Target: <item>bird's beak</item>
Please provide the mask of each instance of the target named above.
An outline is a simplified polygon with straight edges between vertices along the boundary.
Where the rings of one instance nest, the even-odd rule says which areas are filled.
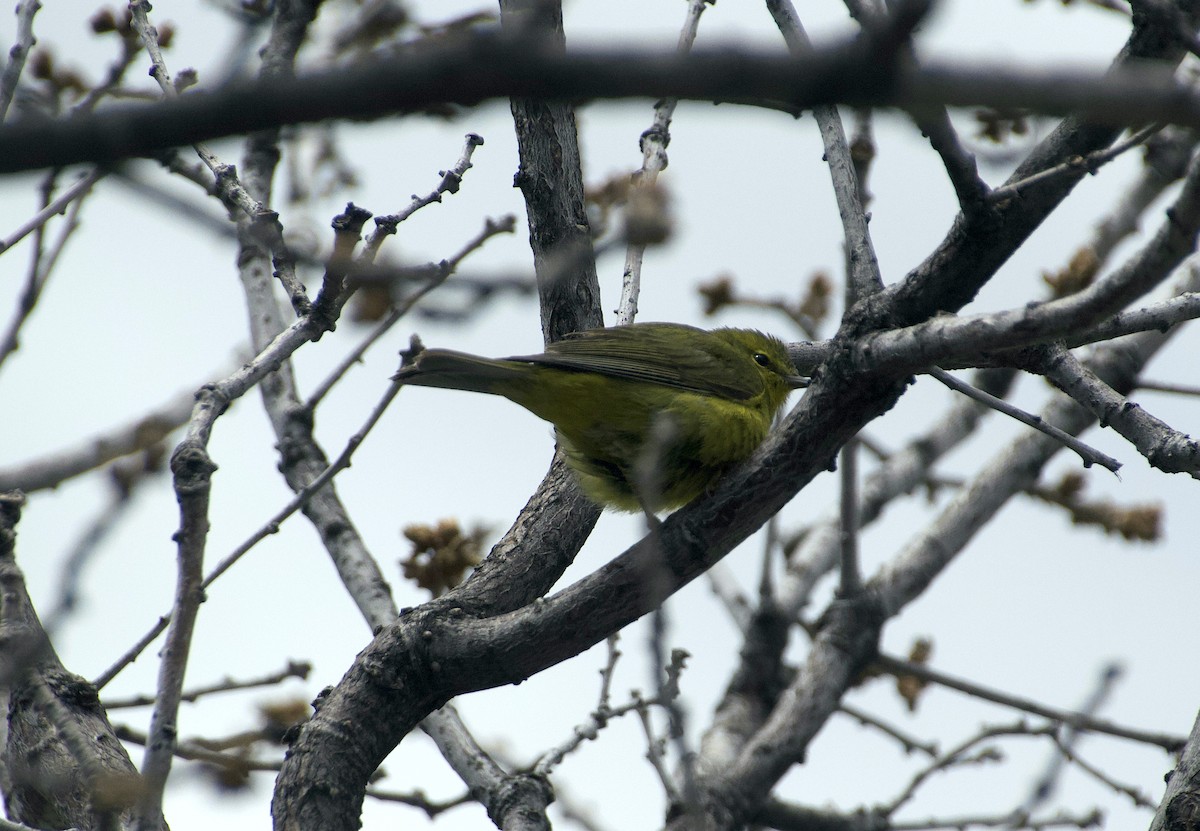
[[[790,375],[784,377],[790,389],[801,389],[809,386],[811,379],[808,377],[797,375]]]

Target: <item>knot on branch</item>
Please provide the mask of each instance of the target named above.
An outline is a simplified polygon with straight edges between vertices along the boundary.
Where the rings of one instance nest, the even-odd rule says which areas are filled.
[[[285,425],[275,449],[280,453],[280,468],[285,471],[290,471],[301,462],[310,461],[317,467],[321,469],[328,467],[328,459],[314,440],[313,435],[315,420],[315,414],[308,406],[297,403],[286,408]]]
[[[209,489],[211,481],[211,475],[218,469],[216,464],[212,461],[205,448],[197,441],[188,439],[178,445],[172,455],[170,465],[175,482],[176,492],[182,495]]]
[[[769,709],[776,701],[789,682],[788,673],[782,657],[787,645],[790,622],[774,602],[764,602],[756,610],[750,621],[750,630],[741,654],[738,669],[730,684],[730,691],[749,696]]]
[[[87,679],[63,669],[48,669],[42,671],[42,678],[55,697],[72,708],[91,713],[100,713],[100,699],[96,687]]]
[[[1165,827],[1172,830],[1179,829],[1193,829],[1200,826],[1200,798],[1194,793],[1185,791],[1174,796],[1167,806]]]
[[[431,669],[430,648],[436,637],[432,627],[437,623],[421,606],[383,627],[375,634],[372,642],[355,661],[371,684],[393,692],[402,692],[407,699],[422,698],[427,690],[416,690],[415,680],[426,680],[430,682],[427,686],[432,687],[435,674]]]
[[[876,657],[882,627],[887,617],[881,598],[874,589],[867,587],[851,598],[837,598],[831,602],[818,621],[818,639],[822,640],[849,656],[858,670]]]
[[[554,792],[545,776],[532,773],[524,773],[505,777],[497,792],[485,799],[489,817],[499,827],[509,827],[514,810],[520,815],[540,814],[554,799]]]
[[[348,238],[343,241],[351,248],[358,243],[358,239],[367,220],[374,216],[370,210],[357,206],[352,202],[348,202],[343,212],[332,219],[331,226],[335,233],[335,246],[344,235]]]
[[[230,404],[230,396],[224,389],[214,383],[206,383],[195,392],[195,399],[199,408],[203,413],[203,417],[211,422],[224,413]]]
[[[20,520],[22,509],[26,501],[24,493],[20,490],[16,489],[0,493],[0,535],[10,536]]]

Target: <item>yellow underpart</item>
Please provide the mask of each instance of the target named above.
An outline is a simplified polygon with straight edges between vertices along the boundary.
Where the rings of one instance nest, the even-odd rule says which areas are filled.
[[[611,378],[602,375],[536,366],[530,368],[529,383],[515,384],[504,395],[557,427],[558,438],[586,493],[595,500],[625,511],[641,510],[642,501],[655,510],[676,508],[705,492],[733,464],[749,455],[767,434],[774,408],[761,397],[745,402],[727,400],[707,395],[673,390],[667,393],[658,385]],[[649,478],[634,471],[644,449],[653,466]],[[659,446],[646,447],[642,437],[660,434]],[[662,419],[657,433],[651,433],[655,421]],[[603,402],[590,406],[581,402]]]

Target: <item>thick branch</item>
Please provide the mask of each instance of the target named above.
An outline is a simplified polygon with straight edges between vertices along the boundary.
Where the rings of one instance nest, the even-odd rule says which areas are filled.
[[[1200,226],[1200,158],[1194,161],[1177,199],[1166,212],[1166,220],[1152,239],[1128,262],[1104,279],[1068,297],[1001,312],[959,317],[941,316],[910,327],[883,332],[866,341],[863,360],[877,367],[905,367],[913,371],[956,355],[984,353],[1049,341],[1092,326],[1165,280],[1180,263],[1194,251]]]
[[[424,111],[441,103],[472,105],[491,100],[516,97],[561,100],[676,97],[691,100],[786,102],[790,110],[837,103],[917,109],[931,105],[1025,108],[1049,114],[1079,113],[1093,124],[1108,124],[1084,152],[1109,144],[1117,126],[1155,121],[1200,127],[1200,95],[1161,72],[1131,67],[1114,72],[1030,70],[928,63],[919,67],[886,65],[864,47],[822,47],[800,59],[740,50],[698,51],[689,56],[633,50],[579,50],[564,54],[521,39],[478,34],[400,56],[312,72],[295,78],[273,77],[231,83],[217,90],[192,92],[176,100],[147,105],[114,106],[104,111],[62,120],[16,124],[0,129],[0,173],[85,162],[111,162],[200,141],[294,124],[341,118],[364,120]],[[1044,165],[1020,172],[1022,179]]]
[[[15,492],[0,494],[0,607],[3,623],[3,648],[0,652],[0,682],[8,688],[7,734],[4,749],[5,801],[9,817],[39,828],[108,828],[129,820],[129,809],[141,784],[100,703],[94,686],[65,670],[50,644],[29,598],[22,574],[15,560],[15,531],[24,498]]]

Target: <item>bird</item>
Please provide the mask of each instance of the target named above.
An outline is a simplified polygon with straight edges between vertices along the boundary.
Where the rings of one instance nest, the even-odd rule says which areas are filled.
[[[503,396],[554,425],[557,441],[584,491],[594,502],[623,512],[674,510],[709,490],[722,475],[757,449],[792,390],[806,386],[809,380],[798,373],[782,340],[755,330],[736,328],[703,329],[675,323],[640,323],[624,326],[592,328],[550,343],[543,353],[492,359],[446,349],[424,349],[409,357],[392,379],[398,384],[453,389]]]

